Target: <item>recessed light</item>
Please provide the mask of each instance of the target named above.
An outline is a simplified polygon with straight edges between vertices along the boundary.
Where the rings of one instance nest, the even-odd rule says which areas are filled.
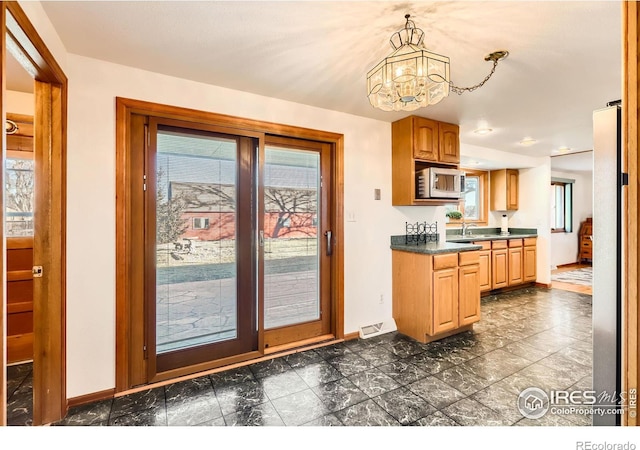
[[[524,139],[519,142],[519,144],[525,146],[529,146],[534,144],[538,141],[530,137],[525,137]]]
[[[474,130],[474,133],[481,135],[486,135],[492,132],[493,130],[490,128],[481,128]]]
[[[482,163],[478,161],[472,161],[474,160],[466,162],[466,165],[475,165],[473,166],[481,165]]]
[[[558,148],[558,152],[563,153],[569,152],[571,149],[571,148],[564,146]]]

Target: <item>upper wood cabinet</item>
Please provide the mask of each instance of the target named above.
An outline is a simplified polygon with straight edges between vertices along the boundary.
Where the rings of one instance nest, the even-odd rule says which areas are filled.
[[[460,162],[459,126],[416,116],[411,116],[392,123],[392,204],[396,206],[417,205],[434,205],[452,203],[451,200],[431,200],[417,199],[415,182],[416,172],[431,165],[443,165],[456,167]]]
[[[495,170],[490,172],[490,209],[493,211],[510,211],[518,209],[519,190],[518,186],[519,180],[519,174],[518,170],[512,169]]]

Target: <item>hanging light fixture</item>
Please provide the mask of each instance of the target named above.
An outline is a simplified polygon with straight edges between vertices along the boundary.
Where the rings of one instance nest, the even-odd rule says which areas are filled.
[[[493,74],[499,61],[507,56],[508,52],[503,50],[494,52],[485,57],[485,61],[493,61],[493,66],[488,76],[480,83],[474,86],[462,88],[451,84],[449,69],[449,58],[432,52],[424,47],[424,32],[416,26],[407,13],[405,27],[392,35],[390,39],[390,44],[394,51],[367,73],[368,98],[372,106],[387,111],[412,111],[422,107],[436,104],[449,95],[450,90],[460,95],[466,91],[472,91],[482,86]]]

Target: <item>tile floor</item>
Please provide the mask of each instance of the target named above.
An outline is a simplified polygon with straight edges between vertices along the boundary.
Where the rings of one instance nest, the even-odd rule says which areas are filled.
[[[524,388],[534,386],[544,389],[590,389],[592,359],[591,336],[591,296],[553,289],[524,289],[482,298],[482,318],[474,330],[425,345],[394,332],[364,340],[355,340],[290,355],[240,368],[71,409],[65,419],[55,425],[254,426],[388,426],[411,425],[422,426],[591,425],[591,418],[584,416],[555,416],[549,413],[539,420],[524,419],[515,406],[517,395]],[[27,365],[10,368],[8,423],[12,425],[30,425],[31,368]]]

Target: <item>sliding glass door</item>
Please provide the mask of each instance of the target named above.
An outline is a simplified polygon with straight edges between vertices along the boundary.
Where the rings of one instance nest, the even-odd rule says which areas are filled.
[[[155,357],[150,369],[156,372],[248,352],[257,348],[256,307],[254,291],[251,286],[255,285],[255,208],[251,205],[255,194],[252,169],[257,147],[257,139],[217,132],[214,128],[196,129],[191,125],[164,120],[150,122],[150,140],[146,188],[148,192],[147,211],[147,305],[149,324],[148,342]]]

